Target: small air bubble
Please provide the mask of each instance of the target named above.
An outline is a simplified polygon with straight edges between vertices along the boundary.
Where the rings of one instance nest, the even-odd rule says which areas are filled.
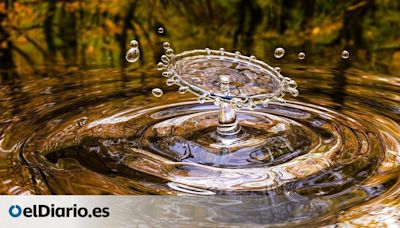
[[[343,50],[341,56],[343,59],[348,59],[349,57],[349,52],[347,50]]]
[[[165,31],[163,27],[159,27],[158,30],[157,30],[159,34],[163,34]]]
[[[163,91],[159,88],[155,88],[152,90],[152,94],[156,97],[161,97],[163,95]]]
[[[279,47],[275,49],[274,54],[275,58],[282,58],[284,56],[285,52],[285,50],[281,47]]]
[[[299,54],[298,52],[298,59],[303,60],[305,57],[305,53],[304,52],[300,52]]]

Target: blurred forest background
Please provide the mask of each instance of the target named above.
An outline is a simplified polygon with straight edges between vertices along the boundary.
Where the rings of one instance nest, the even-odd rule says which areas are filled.
[[[162,42],[169,41],[177,53],[189,49],[210,47],[216,49],[223,47],[229,51],[239,50],[245,54],[253,54],[264,60],[272,59],[274,49],[280,45],[295,56],[300,51],[305,51],[308,59],[319,60],[331,55],[338,57],[344,48],[349,50],[352,58],[357,58],[373,64],[381,64],[398,69],[400,62],[400,0],[305,0],[299,1],[285,0],[123,0],[4,0],[0,4],[0,68],[4,70],[14,69],[34,71],[41,67],[58,65],[82,67],[117,66],[126,66],[125,56],[131,39],[136,39],[140,44],[141,57],[137,65],[155,64],[162,53]],[[163,27],[166,31],[161,34],[157,32],[159,27]]]

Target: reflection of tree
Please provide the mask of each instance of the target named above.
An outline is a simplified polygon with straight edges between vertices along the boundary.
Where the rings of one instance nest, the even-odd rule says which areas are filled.
[[[245,51],[249,52],[250,48],[251,48],[254,41],[254,34],[256,29],[260,24],[262,20],[262,12],[260,8],[255,0],[241,0],[238,5],[238,26],[234,34],[234,38],[233,43],[236,48],[240,39],[244,45]]]

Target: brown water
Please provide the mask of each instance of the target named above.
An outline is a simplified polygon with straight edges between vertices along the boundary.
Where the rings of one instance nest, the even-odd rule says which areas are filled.
[[[199,104],[191,94],[179,95],[174,88],[165,86],[165,79],[150,65],[137,68],[108,68],[82,69],[74,67],[60,68],[46,68],[41,75],[19,72],[20,78],[4,81],[0,89],[0,144],[0,168],[0,194],[105,194],[224,195],[239,200],[243,197],[252,197],[259,202],[256,207],[237,207],[245,215],[256,216],[259,210],[269,218],[256,221],[268,224],[362,224],[388,224],[399,218],[399,210],[400,95],[400,80],[391,74],[376,70],[364,70],[357,65],[353,66],[349,60],[339,60],[336,65],[280,64],[282,72],[298,82],[300,94],[298,98],[288,98],[287,104],[273,103],[266,108],[259,106],[253,111],[244,109],[237,114],[243,129],[243,137],[251,143],[260,142],[265,148],[227,147],[223,153],[212,153],[212,148],[217,146],[209,143],[213,136],[217,122],[217,107],[209,103]],[[164,97],[156,98],[151,95],[151,89],[156,87],[164,89]]]

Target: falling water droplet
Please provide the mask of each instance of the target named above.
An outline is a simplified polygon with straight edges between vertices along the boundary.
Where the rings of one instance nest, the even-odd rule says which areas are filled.
[[[225,49],[224,48],[220,48],[219,50],[222,57],[225,53]]]
[[[164,32],[164,28],[163,27],[159,27],[158,30],[157,30],[159,34],[163,34]]]
[[[137,61],[138,60],[140,56],[140,52],[138,46],[138,42],[136,40],[132,40],[130,43],[131,48],[127,51],[126,56],[125,56],[127,61],[132,63]]]
[[[179,86],[178,92],[181,94],[183,94],[187,92],[189,88],[186,86],[181,86],[180,88]]]
[[[170,78],[166,80],[166,84],[167,86],[171,86],[175,84],[175,80],[171,78]]]
[[[343,59],[348,59],[349,57],[349,52],[347,50],[343,50],[341,56]]]
[[[166,66],[161,62],[160,61],[157,65],[157,69],[160,71],[164,70],[165,68],[166,70]]]
[[[170,43],[168,42],[164,42],[163,44],[163,48],[166,49],[170,48]]]
[[[161,97],[163,95],[163,91],[159,88],[155,88],[152,90],[152,94],[156,97]]]
[[[166,64],[168,64],[169,60],[169,59],[166,55],[162,55],[161,57],[161,61]]]
[[[169,77],[173,74],[171,72],[167,71],[166,72],[162,72],[162,76],[167,77]]]
[[[282,58],[284,56],[285,52],[285,50],[281,47],[279,47],[275,49],[274,54],[275,58]]]
[[[169,48],[165,50],[167,51],[165,52],[167,56],[171,57],[171,55],[172,57],[174,52],[173,49]]]
[[[131,40],[130,43],[130,47],[133,48],[137,48],[139,44],[138,45],[138,41],[134,40]]]
[[[298,59],[303,60],[305,57],[305,53],[304,52],[300,52],[299,54],[298,52]]]
[[[281,68],[280,67],[276,67],[274,68],[279,74],[281,72]]]

